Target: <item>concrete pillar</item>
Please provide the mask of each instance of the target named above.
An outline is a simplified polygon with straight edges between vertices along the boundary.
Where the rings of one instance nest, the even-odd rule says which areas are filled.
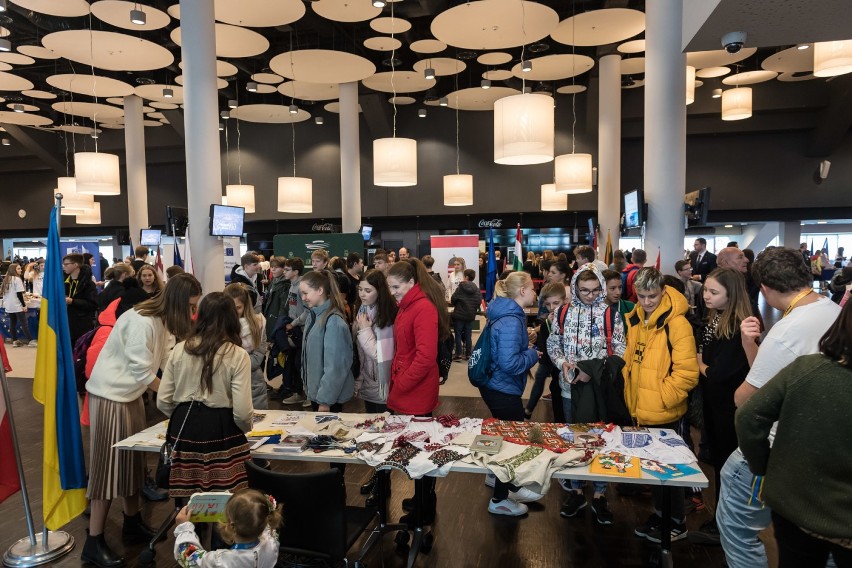
[[[782,235],[781,242],[784,247],[795,249],[798,249],[801,242],[801,226],[800,221],[792,221],[782,223]]]
[[[205,293],[222,290],[224,286],[224,262],[223,245],[219,239],[209,236],[209,209],[211,204],[221,202],[222,186],[220,156],[219,114],[215,62],[214,7],[210,0],[180,0],[182,40],[182,55],[184,78],[184,113],[188,205],[193,270]]]
[[[140,243],[141,229],[149,227],[147,193],[146,167],[143,104],[141,98],[135,95],[124,96],[125,126],[126,168],[129,229],[132,242],[137,247]]]
[[[686,120],[685,89],[685,55],[681,53],[682,11],[682,0],[649,0],[646,4],[646,53],[644,165],[644,196],[648,206],[645,246],[649,264],[654,264],[659,247],[661,254],[661,270],[672,273],[674,263],[683,257],[684,220]]]
[[[600,61],[599,96],[598,200],[598,221],[600,228],[598,258],[604,260],[608,232],[611,237],[613,251],[618,248],[621,192],[621,83],[620,63],[621,57],[617,55],[606,55]]]
[[[340,124],[341,193],[342,217],[342,232],[347,233],[358,232],[361,226],[360,155],[358,82],[341,83],[339,96],[340,110],[339,118]]]

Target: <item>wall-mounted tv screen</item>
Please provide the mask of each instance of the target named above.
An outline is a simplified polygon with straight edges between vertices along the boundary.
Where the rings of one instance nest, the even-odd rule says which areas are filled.
[[[160,230],[146,229],[142,229],[141,232],[140,244],[143,246],[159,246],[161,241],[162,234]]]
[[[684,211],[686,223],[686,227],[706,226],[710,202],[710,187],[705,187],[698,190],[687,193],[684,200]]]
[[[640,190],[636,189],[624,194],[624,208],[625,222],[624,224],[626,228],[633,228],[640,227],[644,221],[643,216],[643,200]]]
[[[243,207],[236,207],[217,204],[211,204],[210,209],[210,236],[233,237],[241,237],[243,233],[245,210]]]
[[[361,233],[364,240],[364,241],[368,241],[372,238],[373,226],[371,225],[362,225],[361,229]]]
[[[180,237],[185,236],[188,223],[188,211],[186,208],[173,206],[166,206],[166,234],[170,236],[176,236]]]

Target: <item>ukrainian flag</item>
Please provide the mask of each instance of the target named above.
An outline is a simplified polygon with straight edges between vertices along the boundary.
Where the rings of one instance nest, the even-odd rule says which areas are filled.
[[[55,206],[51,212],[39,325],[38,346],[33,391],[34,398],[44,406],[43,503],[44,525],[51,530],[56,530],[84,512],[86,505],[86,487],[87,483],[72,356],[58,229],[59,210]]]

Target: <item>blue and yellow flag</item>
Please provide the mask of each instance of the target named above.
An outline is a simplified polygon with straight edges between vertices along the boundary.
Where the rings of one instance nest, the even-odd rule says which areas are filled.
[[[33,388],[33,397],[44,406],[43,503],[44,525],[51,530],[57,530],[82,513],[86,506],[86,475],[68,319],[57,220],[60,211],[54,206],[50,219],[39,325],[38,347]]]
[[[493,237],[493,228],[489,228],[489,238],[488,255],[486,277],[486,288],[485,301],[490,302],[494,295],[494,292],[497,279],[497,270]]]

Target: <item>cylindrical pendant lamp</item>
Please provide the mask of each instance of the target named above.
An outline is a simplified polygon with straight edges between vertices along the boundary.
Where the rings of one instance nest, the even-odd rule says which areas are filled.
[[[686,66],[686,105],[692,104],[695,99],[695,85],[696,71],[695,67],[691,66]]]
[[[745,119],[752,116],[752,89],[748,87],[739,87],[737,88],[724,90],[722,94],[722,120],[727,121],[732,121]]]
[[[234,184],[232,185],[226,185],[226,195],[229,206],[242,207],[245,209],[245,213],[255,213],[255,189],[253,185],[240,185]]]
[[[592,154],[577,153],[557,156],[555,162],[555,191],[570,194],[588,193],[592,191],[593,187],[592,178]]]
[[[544,163],[552,161],[554,156],[554,101],[552,97],[539,94],[521,94],[501,98],[494,103],[494,163],[509,165],[524,165]]]
[[[63,195],[62,204],[61,215],[77,215],[84,214],[95,208],[94,195],[81,195],[77,193],[76,186],[76,180],[72,177],[57,177],[58,185],[55,192]]]
[[[82,214],[76,216],[76,223],[79,224],[98,225],[101,224],[101,205],[99,202],[95,202],[92,210],[86,213]]]
[[[89,195],[120,195],[120,181],[119,160],[117,155],[98,152],[75,152],[74,157],[76,188],[78,194]]]
[[[312,179],[300,177],[278,177],[278,205],[277,209],[279,212],[296,213],[312,213]]]
[[[417,145],[416,140],[407,138],[394,138],[375,139],[373,143],[374,185],[386,187],[400,187],[413,186],[417,184]]]
[[[566,211],[568,208],[568,199],[565,193],[556,191],[555,184],[541,184],[541,211]]]
[[[444,202],[444,206],[468,206],[473,205],[473,176],[469,174],[454,174],[443,176]]]
[[[819,42],[814,43],[814,70],[813,74],[818,77],[829,77],[848,73],[852,72],[852,40],[845,40],[841,41]]]

